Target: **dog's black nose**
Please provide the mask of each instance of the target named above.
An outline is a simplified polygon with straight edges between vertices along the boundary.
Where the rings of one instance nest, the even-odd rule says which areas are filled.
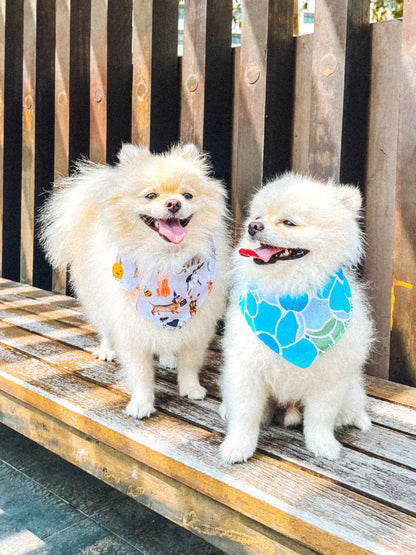
[[[181,203],[179,200],[171,198],[172,199],[168,199],[165,203],[165,207],[173,214],[174,214],[179,211],[181,207]]]
[[[261,222],[257,221],[253,221],[248,224],[248,233],[252,236],[254,236],[256,233],[264,230],[264,226]]]

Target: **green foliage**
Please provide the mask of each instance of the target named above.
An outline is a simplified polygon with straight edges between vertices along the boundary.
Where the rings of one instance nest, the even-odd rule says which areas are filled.
[[[403,16],[403,1],[375,0],[370,1],[370,9],[371,21],[381,21],[390,19],[399,18]]]

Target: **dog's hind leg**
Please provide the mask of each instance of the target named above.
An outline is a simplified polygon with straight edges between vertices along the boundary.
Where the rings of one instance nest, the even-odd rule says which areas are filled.
[[[363,385],[361,375],[355,375],[352,379],[347,391],[340,411],[336,420],[336,427],[347,426],[353,426],[363,431],[368,431],[371,426],[371,421],[365,410],[367,399]]]

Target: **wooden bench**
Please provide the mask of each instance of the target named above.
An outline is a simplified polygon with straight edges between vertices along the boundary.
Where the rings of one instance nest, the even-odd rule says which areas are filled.
[[[306,451],[300,430],[289,431],[275,425],[262,432],[257,453],[248,463],[230,466],[221,463],[218,452],[225,428],[217,413],[219,402],[218,374],[221,354],[214,347],[202,375],[202,383],[210,392],[204,401],[191,401],[178,397],[174,372],[157,369],[156,390],[157,414],[143,421],[134,420],[123,412],[129,395],[117,382],[117,364],[96,361],[92,353],[97,346],[97,338],[74,299],[1,278],[0,283],[0,413],[2,422],[229,553],[378,553],[416,553],[416,389],[368,377],[369,408],[374,425],[368,434],[346,428],[337,435],[344,445],[341,458],[334,462],[316,459]]]

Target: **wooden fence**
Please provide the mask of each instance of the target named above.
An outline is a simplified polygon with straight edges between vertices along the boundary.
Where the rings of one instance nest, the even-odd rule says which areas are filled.
[[[363,272],[369,284],[380,341],[369,373],[416,384],[416,298],[412,284],[416,283],[415,181],[416,169],[416,0],[405,0],[403,19],[369,25],[369,1],[360,0],[316,0],[315,35],[293,37],[293,3],[287,0],[243,0],[241,48],[231,49],[232,0],[185,0],[183,57],[177,58],[178,0],[0,0],[0,172],[3,224],[0,228],[2,276],[47,288],[64,289],[65,281],[48,267],[36,239],[36,213],[55,177],[69,172],[72,162],[82,156],[112,163],[122,141],[134,140],[160,152],[177,140],[192,141],[211,154],[216,175],[228,183],[236,222],[240,222],[250,192],[264,180],[289,168],[360,185],[365,195],[368,253]]]

